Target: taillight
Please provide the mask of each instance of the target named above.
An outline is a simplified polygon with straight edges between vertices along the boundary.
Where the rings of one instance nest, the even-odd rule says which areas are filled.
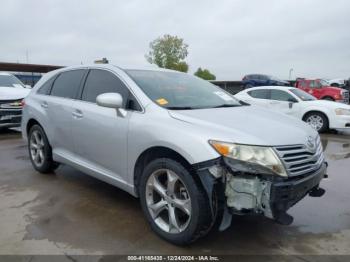
[[[23,98],[20,103],[22,108],[23,107],[25,106],[25,100]]]

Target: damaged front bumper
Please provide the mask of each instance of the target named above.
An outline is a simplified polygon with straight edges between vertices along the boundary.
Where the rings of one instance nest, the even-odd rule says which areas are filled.
[[[231,223],[231,218],[233,214],[240,215],[261,215],[275,220],[281,224],[287,225],[292,223],[293,219],[287,212],[287,210],[307,195],[314,196],[322,196],[325,191],[319,187],[320,182],[326,175],[327,163],[325,162],[316,170],[305,175],[294,177],[283,177],[272,175],[265,175],[244,173],[235,171],[224,159],[220,158],[196,168],[203,185],[210,199],[213,200],[213,193],[217,196],[221,196],[221,203],[223,203],[220,230],[226,229]],[[215,204],[211,200],[213,217],[217,211]],[[221,192],[215,192],[215,188],[221,188]]]

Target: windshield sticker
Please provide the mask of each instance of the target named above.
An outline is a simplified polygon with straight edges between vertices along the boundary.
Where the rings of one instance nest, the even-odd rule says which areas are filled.
[[[233,101],[234,99],[232,97],[225,93],[220,91],[217,91],[213,93],[215,94],[221,98],[226,101]]]
[[[168,104],[168,101],[166,99],[162,98],[158,99],[155,101],[160,105],[164,105]]]

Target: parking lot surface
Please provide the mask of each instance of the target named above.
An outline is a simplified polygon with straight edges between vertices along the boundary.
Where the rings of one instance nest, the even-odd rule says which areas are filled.
[[[289,226],[278,225],[272,221],[255,217],[235,217],[230,228],[224,232],[211,234],[189,247],[180,247],[174,246],[160,239],[153,233],[143,217],[139,201],[126,193],[110,185],[88,176],[67,166],[61,166],[54,174],[44,175],[35,172],[29,160],[25,143],[21,140],[20,133],[14,131],[0,132],[0,254],[70,254],[74,255],[85,254],[105,255],[110,254],[202,254],[206,255],[241,254],[279,254],[286,255],[295,254],[299,255],[328,254],[350,255],[350,134],[330,134],[322,135],[322,141],[329,167],[328,172],[330,178],[322,182],[322,187],[326,189],[326,194],[321,198],[308,197],[289,210],[295,219],[293,224]]]

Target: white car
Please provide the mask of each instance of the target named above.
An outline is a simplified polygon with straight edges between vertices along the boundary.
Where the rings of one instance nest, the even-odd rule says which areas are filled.
[[[21,102],[23,98],[24,98],[28,95],[30,91],[20,80],[10,73],[0,72],[0,129],[3,128],[17,127],[21,125],[22,106]]]
[[[335,78],[337,79],[323,79],[328,82],[330,86],[337,87],[341,87],[345,85],[345,79],[339,78]]]
[[[247,103],[260,106],[292,116],[296,117],[308,123],[312,127],[319,132],[324,132],[330,129],[346,129],[350,130],[350,106],[345,104],[331,101],[319,100],[307,93],[299,89],[291,87],[271,86],[262,86],[242,91],[236,94],[235,97]]]

